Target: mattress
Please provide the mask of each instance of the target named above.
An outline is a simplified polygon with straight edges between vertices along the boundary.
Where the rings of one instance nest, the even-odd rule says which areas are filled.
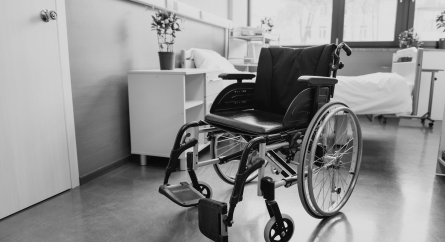
[[[387,114],[406,115],[412,113],[412,85],[403,77],[395,73],[375,73],[371,74],[358,76],[336,76],[339,82],[335,87],[334,97],[330,100],[342,102],[349,106],[354,113],[359,114]]]

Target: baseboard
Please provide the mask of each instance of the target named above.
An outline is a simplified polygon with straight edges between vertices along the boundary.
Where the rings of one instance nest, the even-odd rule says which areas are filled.
[[[91,181],[120,167],[124,165],[133,160],[138,158],[138,155],[133,155],[133,154],[116,161],[109,164],[89,173],[79,178],[80,181],[80,185],[83,185]]]

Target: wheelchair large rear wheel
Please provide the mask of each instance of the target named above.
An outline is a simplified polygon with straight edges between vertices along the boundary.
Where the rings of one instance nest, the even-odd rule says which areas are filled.
[[[240,135],[236,135],[229,133],[224,133],[214,136],[214,146],[214,158],[221,156],[226,156],[236,152],[244,150],[248,142],[245,138]],[[240,159],[236,159],[224,164],[214,164],[215,171],[222,180],[229,184],[234,184],[236,176],[240,162]],[[247,178],[246,183],[250,182],[258,176],[258,170],[256,170]]]
[[[301,147],[300,158],[300,162],[298,172],[298,184],[300,199],[307,212],[314,217],[320,218],[334,215],[343,207],[348,200],[356,184],[360,168],[362,153],[362,138],[360,125],[357,117],[345,104],[336,102],[327,104],[319,110],[312,120],[307,130]]]

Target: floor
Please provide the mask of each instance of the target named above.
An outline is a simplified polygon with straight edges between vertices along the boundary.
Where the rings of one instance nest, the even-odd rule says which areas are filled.
[[[440,135],[440,122],[432,129],[422,127],[417,120],[388,120],[388,124],[384,125],[379,122],[371,123],[365,119],[361,119],[364,141],[364,153],[359,181],[349,201],[338,215],[324,220],[314,219],[306,213],[300,202],[296,186],[287,189],[283,188],[278,189],[276,199],[279,203],[282,212],[291,215],[297,228],[291,241],[443,241],[445,237],[445,177],[435,176],[436,160]],[[198,231],[197,208],[183,208],[174,204],[157,192],[164,175],[165,160],[151,160],[148,166],[142,167],[134,163],[130,163],[83,186],[64,193],[0,221],[0,241],[151,241],[155,242],[172,241],[209,241]],[[263,230],[269,218],[262,198],[255,196],[256,182],[246,186],[244,201],[237,206],[233,227],[229,229],[229,241],[263,241]],[[215,200],[228,201],[232,188],[221,181],[210,166],[198,170],[198,177],[212,186]],[[174,172],[170,183],[175,183],[188,180],[185,172]],[[208,152],[204,152],[201,156],[206,157]]]

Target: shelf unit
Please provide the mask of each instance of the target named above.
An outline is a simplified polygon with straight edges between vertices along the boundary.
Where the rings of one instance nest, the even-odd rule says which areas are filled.
[[[271,41],[277,41],[279,46],[280,37],[279,35],[268,33],[260,29],[248,29],[243,28],[239,29],[232,29],[229,34],[228,57],[229,61],[236,67],[244,67],[245,71],[249,71],[249,67],[257,67],[257,65],[261,48],[269,46]],[[243,35],[244,31],[255,33],[254,35]]]
[[[184,69],[181,68],[167,71],[155,70],[133,70],[128,72],[128,82],[130,114],[131,153],[141,155],[141,165],[146,165],[147,161],[147,156],[169,157],[177,132],[182,125],[188,122],[202,120],[209,111],[211,104],[216,96],[223,88],[222,80],[217,77],[221,70],[197,69]],[[204,135],[200,133],[198,149],[200,151],[209,145],[205,139]],[[185,171],[186,167],[186,150],[180,158],[180,169]]]

